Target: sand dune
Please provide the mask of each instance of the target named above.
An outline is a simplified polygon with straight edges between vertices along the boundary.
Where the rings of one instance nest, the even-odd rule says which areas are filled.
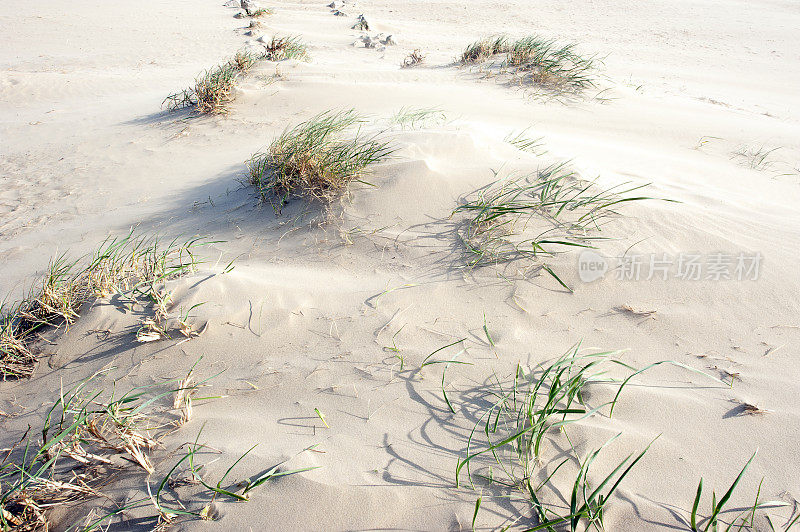
[[[699,515],[708,518],[712,488],[723,494],[754,452],[759,450],[720,518],[726,523],[753,506],[760,481],[760,501],[780,501],[757,510],[749,530],[785,530],[800,492],[798,323],[800,202],[800,52],[794,44],[800,13],[791,1],[747,2],[484,2],[344,1],[339,17],[323,2],[275,2],[257,29],[220,2],[183,0],[116,5],[83,0],[0,6],[4,30],[0,40],[0,292],[19,299],[58,253],[80,258],[110,235],[162,235],[165,239],[207,236],[199,269],[166,282],[172,314],[188,313],[197,337],[137,343],[137,332],[153,308],[114,297],[92,299],[71,326],[45,332],[33,377],[0,382],[1,448],[12,447],[30,424],[34,441],[53,400],[94,374],[90,388],[107,391],[154,385],[147,393],[169,390],[195,365],[193,382],[212,377],[197,394],[189,422],[165,432],[151,455],[155,472],[147,478],[128,466],[101,489],[110,498],[59,507],[50,514],[57,531],[135,501],[145,501],[111,519],[111,530],[152,530],[159,518],[149,496],[200,432],[202,477],[213,486],[235,460],[256,444],[225,480],[229,487],[285,461],[284,470],[314,468],[268,481],[239,504],[193,483],[170,486],[162,501],[167,508],[209,509],[216,522],[176,515],[179,529],[262,530],[525,530],[538,524],[524,489],[455,475],[458,462],[485,444],[482,419],[495,392],[510,390],[519,364],[524,375],[579,345],[582,354],[621,349],[613,357],[636,369],[667,360],[629,381],[610,418],[608,406],[564,428],[547,430],[535,477],[542,481],[566,459],[539,495],[555,515],[568,513],[570,491],[582,459],[619,433],[594,461],[588,479],[594,487],[629,454],[649,449],[616,490],[605,510],[605,530],[685,530],[700,477],[706,486]],[[452,211],[498,180],[563,163],[601,191],[627,182],[652,199],[627,203],[603,226],[595,252],[610,269],[603,278],[584,282],[580,247],[547,258],[548,274],[539,259],[472,267],[462,244],[467,215]],[[381,134],[395,149],[327,208],[295,198],[278,213],[247,184],[246,160],[286,129],[327,110],[351,108],[366,116],[361,135]],[[544,98],[540,91],[456,62],[467,43],[501,31],[515,38],[534,33],[578,44],[580,52],[604,57],[597,88],[565,102]],[[238,84],[227,114],[198,116],[161,110],[162,99],[241,48],[259,49],[258,36],[297,35],[309,48],[310,60],[260,61]],[[619,382],[588,385],[585,400],[593,408],[613,399]],[[489,452],[474,459],[471,473],[504,476]],[[358,38],[383,33],[398,44],[366,48]],[[699,280],[679,270],[692,255],[703,262]],[[401,69],[403,58],[417,48],[426,56],[419,66]],[[539,146],[528,152],[508,141],[522,132]],[[397,122],[398,113],[427,109],[419,121]],[[623,380],[631,371],[612,363],[608,376]],[[421,366],[431,352],[452,343],[429,360],[465,362]],[[369,21],[369,31],[351,29],[360,13]]]

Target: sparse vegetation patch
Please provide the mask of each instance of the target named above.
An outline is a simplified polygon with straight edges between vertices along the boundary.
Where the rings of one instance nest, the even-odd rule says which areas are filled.
[[[439,126],[443,125],[447,120],[447,116],[442,109],[433,107],[429,108],[403,107],[394,115],[389,118],[389,124],[400,126],[402,130],[409,129],[416,129]]]
[[[465,64],[482,62],[498,54],[509,52],[510,46],[508,38],[502,35],[490,37],[477,41],[469,45],[462,53],[460,60],[461,63]]]
[[[99,383],[111,369],[103,370],[85,379],[73,388],[62,391],[45,416],[38,438],[29,437],[27,430],[12,449],[4,449],[0,470],[0,531],[29,532],[52,529],[89,531],[107,529],[112,520],[137,509],[142,510],[150,524],[147,530],[166,530],[180,519],[214,520],[213,502],[222,498],[233,501],[247,501],[254,490],[275,479],[311,470],[318,467],[285,468],[283,462],[237,482],[227,481],[233,470],[256,446],[250,448],[236,459],[216,482],[209,481],[205,465],[200,461],[210,448],[199,442],[202,430],[161,479],[153,478],[165,465],[158,461],[165,437],[191,421],[194,403],[222,398],[218,396],[197,397],[197,393],[211,378],[197,380],[194,375],[197,362],[184,377],[164,380],[159,384],[138,386],[121,395],[105,390]],[[143,485],[138,488],[144,496],[117,502],[103,489],[125,470],[135,474],[138,468]],[[89,513],[70,527],[64,516],[53,516],[51,508],[65,503],[73,503]],[[173,490],[168,504],[165,498],[165,489],[184,486],[195,485],[194,499],[181,501]],[[109,501],[112,509],[102,510]]]
[[[772,155],[780,149],[780,147],[768,148],[765,147],[741,146],[731,153],[731,158],[735,160],[742,165],[752,169],[762,171],[772,169],[776,162]]]
[[[232,58],[223,64],[203,73],[195,79],[194,86],[172,94],[167,97],[162,104],[170,111],[187,108],[194,108],[197,112],[207,114],[215,113],[219,114],[228,112],[227,105],[234,99],[234,88],[239,77],[248,72],[264,56],[246,51],[240,51]]]
[[[504,141],[514,146],[521,151],[533,154],[534,155],[542,155],[547,151],[543,148],[544,144],[544,137],[540,136],[531,136],[530,132],[531,128],[529,127],[517,132],[511,132],[505,137]]]
[[[709,375],[674,361],[657,362],[638,370],[621,361],[618,352],[581,352],[577,346],[552,362],[541,364],[529,370],[518,364],[511,378],[503,382],[495,375],[469,399],[476,409],[471,415],[478,419],[469,433],[465,449],[456,466],[456,486],[466,479],[474,490],[487,485],[495,488],[489,492],[515,505],[524,504],[519,515],[509,520],[512,525],[523,526],[525,530],[570,531],[604,530],[604,517],[612,496],[624,479],[645,455],[652,443],[639,452],[631,453],[603,475],[591,474],[593,464],[602,451],[622,434],[617,434],[601,445],[588,451],[582,458],[574,448],[570,433],[578,431],[583,420],[605,413],[610,418],[625,386],[637,375],[663,364],[675,365],[722,383]],[[722,525],[721,513],[753,459],[754,454],[725,493],[719,499],[713,494],[711,511],[707,519],[700,519],[697,513],[702,492],[702,479],[688,520],[692,531],[711,532]],[[760,486],[754,504],[738,511],[725,530],[754,530],[756,511],[768,505],[785,506],[781,503],[760,501]],[[587,396],[599,397],[606,395],[608,399],[603,403],[590,405]],[[629,374],[623,378],[614,378],[611,371],[614,367]],[[490,496],[482,490],[483,494],[475,504],[475,517],[483,500]],[[566,476],[568,484],[566,489],[556,486]],[[566,448],[566,457],[555,460],[553,455],[561,455]]]
[[[268,8],[257,8],[256,10],[252,12],[249,16],[253,18],[258,18],[268,16],[273,14],[272,10]]]
[[[359,178],[367,167],[388,157],[392,152],[391,146],[380,134],[368,135],[361,131],[360,127],[365,120],[353,110],[337,112],[327,111],[285,131],[263,152],[256,153],[248,162],[250,182],[263,198],[276,198],[281,205],[293,196],[310,198],[327,202],[341,193],[352,180]]]
[[[583,180],[563,163],[548,166],[531,175],[504,178],[476,193],[474,198],[457,207],[453,213],[468,213],[462,234],[462,241],[468,253],[470,265],[507,262],[524,258],[539,259],[551,256],[559,251],[573,247],[591,248],[594,241],[603,238],[594,235],[608,218],[617,214],[616,209],[624,203],[653,198],[630,195],[647,185],[599,189],[594,183]],[[546,263],[539,265],[563,286],[568,288]]]
[[[273,61],[281,61],[287,59],[308,60],[309,56],[307,46],[297,37],[292,36],[284,37],[273,36],[271,40],[265,44],[266,52],[264,58]]]
[[[548,365],[541,365],[528,372],[518,364],[511,382],[506,385],[498,382],[484,393],[489,405],[475,415],[479,417],[468,438],[464,458],[458,461],[456,469],[456,484],[460,483],[463,472],[474,488],[474,477],[512,491],[511,498],[525,501],[530,507],[534,522],[529,530],[564,528],[574,532],[582,522],[587,530],[593,525],[602,530],[604,508],[619,484],[644,455],[648,448],[635,455],[631,454],[601,480],[590,485],[588,478],[591,465],[598,455],[615,437],[591,452],[582,460],[578,456],[568,457],[553,466],[543,457],[548,454],[549,436],[556,427],[568,438],[567,429],[608,405],[612,410],[627,380],[620,385],[613,400],[598,406],[589,406],[583,398],[590,386],[614,382],[607,379],[605,366],[617,365],[633,370],[615,357],[616,352],[580,354],[577,346]],[[565,512],[547,501],[550,480],[563,467],[576,469],[569,506]],[[476,463],[486,456],[492,457],[496,470],[485,462],[475,473]]]
[[[409,53],[406,57],[403,62],[402,66],[405,68],[413,67],[418,65],[424,62],[425,57],[422,53],[420,49],[416,49]]]
[[[555,40],[533,35],[511,41],[506,36],[501,35],[483,39],[470,44],[461,54],[460,60],[461,64],[474,64],[483,63],[502,55],[502,59],[486,66],[498,74],[510,75],[512,79],[524,85],[536,87],[554,94],[577,94],[596,86],[598,64],[600,60],[595,56],[584,56],[575,51],[576,45],[571,43],[561,44]]]
[[[98,498],[102,496],[100,491],[110,476],[132,463],[148,475],[154,472],[151,454],[158,446],[162,436],[190,419],[192,397],[199,384],[191,384],[189,375],[186,379],[174,379],[165,383],[166,390],[154,390],[149,385],[135,388],[119,396],[91,389],[102,372],[88,378],[71,390],[64,391],[48,411],[40,432],[41,440],[24,439],[12,449],[5,450],[0,475],[0,527],[4,530],[22,531],[47,530],[51,527],[47,509],[60,503]],[[159,398],[173,395],[176,399],[173,409],[158,407],[156,402]]]
[[[68,260],[62,255],[51,262],[46,273],[38,285],[31,289],[29,296],[17,303],[0,305],[0,375],[3,379],[28,377],[33,373],[37,359],[35,346],[41,332],[49,328],[68,327],[78,318],[81,307],[93,299],[118,295],[125,301],[133,301],[137,298],[153,300],[159,292],[159,285],[165,281],[193,271],[200,262],[195,255],[197,248],[206,242],[200,238],[181,243],[174,240],[163,244],[159,239],[134,237],[133,232],[123,238],[106,240],[85,262]]]

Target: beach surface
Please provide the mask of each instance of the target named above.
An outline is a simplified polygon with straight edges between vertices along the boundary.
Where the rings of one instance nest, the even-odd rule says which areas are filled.
[[[757,450],[722,517],[727,523],[760,499],[787,504],[758,509],[751,531],[789,522],[800,494],[800,366],[796,363],[800,341],[800,48],[795,44],[800,12],[795,1],[570,2],[361,0],[341,5],[339,17],[323,1],[273,2],[258,29],[217,0],[120,3],[46,0],[0,7],[0,224],[0,295],[22,298],[54,256],[87,254],[110,235],[141,234],[173,238],[208,237],[198,270],[167,283],[174,312],[188,310],[200,336],[138,343],[136,334],[146,313],[100,297],[69,327],[48,333],[33,377],[0,382],[0,448],[12,447],[29,426],[37,427],[61,391],[94,376],[92,387],[120,390],[183,378],[191,368],[204,383],[190,420],[161,439],[150,477],[117,474],[104,490],[110,499],[55,511],[54,529],[67,529],[98,505],[97,517],[126,502],[146,498],[198,434],[208,448],[203,473],[214,484],[234,461],[256,444],[227,479],[235,483],[285,461],[285,469],[314,468],[267,482],[244,503],[217,496],[212,505],[216,522],[176,518],[177,530],[524,530],[538,523],[522,490],[456,475],[458,461],[481,447],[489,394],[578,346],[581,353],[620,351],[613,357],[636,369],[667,360],[630,380],[609,417],[608,406],[544,438],[539,481],[567,459],[542,492],[543,503],[564,514],[580,461],[619,433],[594,461],[588,483],[596,485],[631,453],[647,452],[619,485],[604,513],[606,531],[685,530],[700,477],[706,489],[700,513],[707,517],[711,490],[724,493]],[[637,192],[658,199],[630,202],[603,226],[592,257],[575,248],[547,259],[552,276],[533,260],[471,267],[462,242],[464,218],[453,209],[499,179],[567,161],[577,174],[601,188],[649,185]],[[362,130],[390,137],[395,152],[350,185],[347,195],[327,208],[295,199],[278,212],[249,187],[246,161],[287,128],[328,110],[352,108],[368,117]],[[531,34],[577,43],[580,52],[604,58],[597,87],[586,96],[560,102],[457,59],[468,43],[499,32],[516,38]],[[308,45],[310,60],[262,61],[238,83],[228,114],[204,116],[161,110],[162,99],[263,35],[297,35]],[[113,517],[111,530],[151,530],[156,522],[152,504]],[[213,501],[195,485],[169,495],[198,511]],[[613,382],[590,387],[586,403],[599,406],[615,398]],[[476,458],[473,473],[500,475],[501,467],[488,453]],[[588,259],[600,260],[606,275],[592,280],[580,269]],[[536,150],[523,150],[507,140],[522,132],[538,141]],[[399,123],[391,118],[414,109],[429,110],[419,122]],[[362,36],[391,35],[396,44],[365,47]],[[426,56],[421,65],[402,69],[403,58],[417,48]],[[613,363],[606,378],[623,379],[631,372]],[[352,29],[361,13],[371,29]]]

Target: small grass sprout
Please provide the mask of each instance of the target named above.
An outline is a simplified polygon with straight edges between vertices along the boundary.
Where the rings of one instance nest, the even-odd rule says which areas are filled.
[[[385,351],[390,351],[396,353],[400,353],[400,348],[397,347],[395,339],[405,326],[406,325],[402,325],[393,335],[391,339],[392,341],[392,347],[384,346],[383,349]],[[401,370],[402,372],[402,366]],[[402,365],[402,361],[401,364]]]
[[[712,501],[711,512],[706,521],[706,526],[701,528],[702,521],[698,521],[697,510],[698,512],[703,489],[703,480],[702,477],[698,485],[690,516],[690,524],[692,532],[704,532],[717,531],[719,524],[719,517],[724,507],[728,502],[745,473],[757,454],[757,450],[745,464],[741,471],[728,489],[718,501],[715,492],[712,494]],[[752,527],[755,516],[755,512],[761,505],[758,500],[760,493],[760,484],[758,494],[754,506],[732,521],[726,529],[728,531],[732,530],[737,518],[741,520],[738,530],[742,530],[746,523],[748,514],[751,516],[750,522]]]
[[[360,127],[366,120],[353,110],[324,112],[284,132],[274,140],[265,151],[254,154],[247,163],[250,175],[250,182],[262,198],[272,197],[277,198],[279,205],[283,205],[292,197],[303,197],[327,203],[342,193],[350,182],[360,178],[367,167],[384,159],[392,153],[393,149],[380,133],[372,135],[362,133]]]
[[[450,347],[463,343],[467,338],[463,338],[458,340],[436,349],[428,355],[426,357],[423,361],[420,366],[420,371],[424,368],[429,365],[446,363],[450,362],[447,360],[436,360],[438,359],[431,360],[432,357],[438,353],[445,350]]]
[[[315,408],[314,411],[317,416],[322,422],[325,426],[326,428],[330,429],[330,427],[327,422],[324,415],[323,414],[318,408]]]
[[[487,340],[492,347],[496,347],[493,339],[490,333],[488,328],[486,315],[484,311],[483,318],[483,329],[484,333],[486,336]]]
[[[394,353],[391,358],[399,360],[399,372],[403,372],[405,365],[405,357],[401,354],[401,350],[396,344],[396,338],[406,325],[402,325],[400,329],[395,332],[392,337],[392,346],[384,346],[382,350],[387,351]]]
[[[482,496],[479,496],[475,503],[472,520],[471,525],[472,530],[475,531],[475,527],[478,513],[481,505],[482,500]]]
[[[222,487],[226,480],[236,466],[257,447],[257,443],[240,456],[225,472],[218,482],[212,485],[205,481],[199,473],[200,468],[195,465],[195,454],[205,446],[197,445],[197,439],[193,445],[189,446],[187,454],[173,469],[170,473],[174,472],[178,465],[185,459],[189,460],[190,471],[192,476],[207,489],[212,492],[214,498],[221,495],[229,497],[238,501],[248,501],[251,491],[273,479],[316,469],[320,466],[305,467],[292,470],[282,470],[281,467],[285,462],[276,465],[260,474],[226,488]],[[312,450],[316,445],[304,450]]]
[[[521,151],[533,154],[534,155],[542,155],[546,152],[542,148],[544,144],[542,136],[535,137],[530,135],[530,126],[518,132],[511,132],[504,138],[504,142],[511,144]]]
[[[426,366],[438,364],[444,364],[441,381],[441,389],[444,401],[450,412],[455,414],[456,411],[447,394],[446,387],[446,373],[448,368],[451,364],[472,365],[472,363],[463,361],[457,361],[456,358],[461,354],[465,352],[463,348],[449,359],[441,360],[436,359],[431,360],[434,355],[458,344],[462,344],[467,338],[463,338],[441,347],[435,350],[426,357],[421,364],[419,369],[420,373]]]
[[[253,18],[258,18],[268,16],[273,14],[273,12],[270,8],[259,8],[252,12],[249,16]]]
[[[437,107],[424,108],[410,107],[402,107],[399,111],[389,118],[390,125],[398,125],[402,130],[411,129],[419,129],[431,127],[441,126],[447,121],[447,117],[444,111]]]
[[[639,317],[646,318],[654,317],[657,312],[656,310],[635,308],[626,304],[624,304],[613,308],[615,311],[639,318]]]
[[[706,135],[699,138],[697,142],[691,149],[696,150],[700,150],[715,141],[724,140],[720,137]]]
[[[741,146],[731,153],[731,159],[735,160],[740,164],[744,166],[755,170],[762,171],[771,169],[777,163],[772,156],[776,152],[782,147],[767,148],[763,146],[759,147]]]

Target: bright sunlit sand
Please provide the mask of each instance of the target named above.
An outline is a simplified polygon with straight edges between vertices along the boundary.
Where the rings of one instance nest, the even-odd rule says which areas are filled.
[[[340,0],[114,2],[43,0],[0,5],[0,354],[0,530],[313,530],[800,531],[800,366],[796,362],[800,340],[800,48],[796,45],[800,11],[794,0],[677,2]]]

